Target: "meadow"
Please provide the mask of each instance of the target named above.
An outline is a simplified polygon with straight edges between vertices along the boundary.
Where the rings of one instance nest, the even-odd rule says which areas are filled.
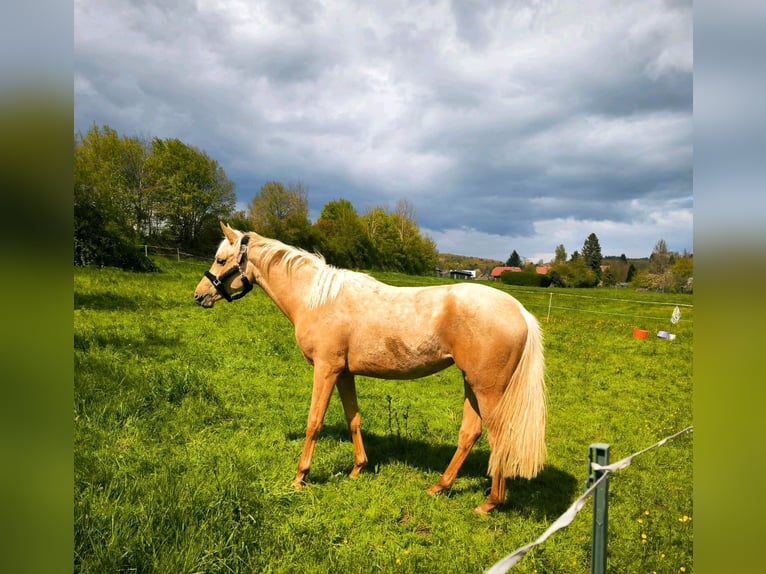
[[[456,367],[416,381],[356,380],[369,464],[357,480],[347,479],[354,453],[340,403],[334,395],[316,450],[307,487],[295,492],[290,486],[302,446],[313,373],[294,342],[291,324],[258,288],[242,300],[205,310],[193,304],[192,293],[208,264],[156,258],[160,273],[139,274],[112,269],[78,268],[74,270],[74,570],[82,573],[203,572],[325,573],[330,572],[481,572],[518,547],[534,540],[583,492],[590,443],[609,442],[614,462],[692,424],[692,367],[693,307],[681,307],[681,321],[670,325],[674,303],[692,305],[692,296],[634,292],[626,289],[554,290],[490,285],[514,294],[540,320],[545,336],[549,412],[547,465],[538,478],[509,480],[506,505],[484,517],[473,512],[491,485],[486,475],[489,451],[485,435],[478,442],[449,493],[430,498],[425,491],[440,477],[455,449],[462,410],[462,379]],[[693,572],[692,432],[640,457],[610,478],[608,571],[625,573]],[[528,573],[589,573],[591,513],[590,502],[570,525],[533,550],[511,571]],[[450,280],[374,272],[379,280],[396,285],[427,285]],[[633,339],[633,326],[651,330],[649,339]],[[677,334],[673,341],[655,337],[659,329]]]

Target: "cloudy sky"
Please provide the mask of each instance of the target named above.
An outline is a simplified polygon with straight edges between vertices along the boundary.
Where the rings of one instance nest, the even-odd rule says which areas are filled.
[[[594,231],[605,255],[648,256],[660,238],[674,251],[692,250],[692,178],[693,152],[692,115],[693,25],[691,0],[468,1],[220,0],[74,0],[74,64],[75,129],[85,132],[91,125],[109,125],[122,135],[177,138],[210,154],[234,182],[242,209],[266,181],[301,182],[307,187],[313,219],[328,200],[348,198],[360,213],[379,205],[392,209],[401,197],[413,204],[420,229],[434,238],[440,251],[506,260],[512,251],[533,259],[550,259],[559,243],[571,254]]]

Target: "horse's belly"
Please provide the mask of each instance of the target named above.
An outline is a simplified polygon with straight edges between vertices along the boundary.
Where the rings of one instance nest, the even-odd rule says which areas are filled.
[[[409,379],[423,377],[439,371],[454,363],[452,357],[436,338],[411,341],[400,337],[386,336],[364,344],[349,346],[348,367],[352,373],[381,378],[400,379]]]

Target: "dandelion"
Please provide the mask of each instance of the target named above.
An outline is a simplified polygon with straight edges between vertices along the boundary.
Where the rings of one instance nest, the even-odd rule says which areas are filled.
[[[644,514],[648,516],[650,513],[650,511],[649,510],[645,510],[644,513]]]
[[[643,524],[643,519],[639,518],[638,517],[637,521],[639,524]]]
[[[680,572],[685,572],[686,570],[687,569],[683,566],[681,567],[680,568]]]
[[[665,553],[661,553],[660,558],[663,559],[665,558]]]
[[[405,549],[403,552],[404,555],[409,555],[410,551],[409,549]]]
[[[399,565],[401,565],[401,559],[397,558],[396,560],[396,564]]]

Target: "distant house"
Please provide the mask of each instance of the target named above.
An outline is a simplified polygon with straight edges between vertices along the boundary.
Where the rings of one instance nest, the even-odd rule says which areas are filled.
[[[546,265],[542,265],[544,266],[536,266],[536,273],[542,275],[547,275],[550,269],[550,266]]]
[[[476,278],[477,270],[450,270],[449,273],[450,278],[455,279],[471,280]]]

